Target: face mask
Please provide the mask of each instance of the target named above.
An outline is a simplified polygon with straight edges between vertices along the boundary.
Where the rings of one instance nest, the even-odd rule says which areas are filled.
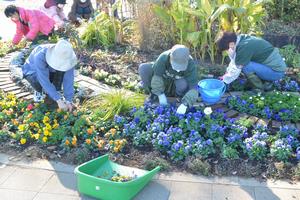
[[[62,9],[64,6],[64,4],[58,4],[57,7]]]
[[[85,0],[80,0],[81,3],[85,3],[87,1]]]

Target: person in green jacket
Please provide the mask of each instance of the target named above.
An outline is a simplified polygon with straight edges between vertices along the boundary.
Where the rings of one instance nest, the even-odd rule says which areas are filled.
[[[270,90],[272,86],[271,82],[277,80],[282,79],[284,76],[286,68],[286,64],[280,54],[278,49],[273,47],[269,42],[263,39],[253,36],[243,34],[239,35],[233,32],[223,32],[221,36],[217,41],[217,45],[220,51],[227,51],[230,59],[234,61],[237,68],[240,68],[247,78],[253,88],[261,91],[265,91]]]
[[[198,97],[197,84],[198,83],[197,76],[197,68],[192,57],[190,56],[190,52],[188,48],[183,45],[174,45],[171,49],[164,52],[160,54],[160,55],[154,63],[144,63],[139,66],[139,74],[143,83],[144,88],[150,95],[149,99],[153,101],[158,98],[160,105],[166,105],[168,104],[166,96],[177,96],[182,97],[180,106],[177,109],[177,113],[184,114],[189,106],[192,106],[196,101]]]

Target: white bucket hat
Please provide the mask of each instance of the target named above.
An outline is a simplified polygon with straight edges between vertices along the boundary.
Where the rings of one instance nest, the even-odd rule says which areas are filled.
[[[69,70],[75,66],[77,62],[77,58],[75,54],[71,44],[68,41],[64,40],[59,40],[56,45],[54,45],[47,50],[46,56],[46,60],[49,65],[54,69],[58,71],[62,71],[64,72]]]

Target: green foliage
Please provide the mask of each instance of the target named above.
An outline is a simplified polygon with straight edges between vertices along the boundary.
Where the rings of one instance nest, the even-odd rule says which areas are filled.
[[[245,113],[259,117],[270,119],[274,119],[278,121],[289,121],[298,122],[300,119],[300,100],[299,96],[291,93],[273,92],[269,92],[263,96],[259,94],[252,96],[248,94],[245,94],[240,97],[229,97],[228,102],[228,106],[237,110],[240,112]]]
[[[283,20],[286,22],[290,22],[299,21],[300,19],[300,14],[299,16],[300,10],[300,1],[298,0],[274,0],[270,1],[266,4],[265,5],[266,10],[270,18],[278,19],[282,19]]]
[[[280,52],[283,58],[285,58],[285,61],[288,67],[300,67],[300,53],[297,51],[296,46],[292,45],[287,45],[280,49]]]
[[[101,46],[107,48],[113,46],[117,41],[118,34],[120,33],[121,29],[121,22],[117,19],[111,17],[103,12],[96,16],[95,20],[90,23],[86,28],[81,38],[86,46],[90,47],[94,47]]]
[[[103,120],[114,119],[112,118],[116,115],[125,114],[130,111],[133,107],[140,107],[144,102],[145,97],[142,94],[134,93],[124,90],[114,90],[107,93],[104,93],[97,96],[89,100],[88,100],[84,103],[83,108],[84,109],[92,110],[94,115],[96,114],[95,118],[99,118]]]
[[[216,54],[215,38],[221,30],[233,31],[245,33],[256,33],[260,31],[259,29],[264,13],[262,5],[265,0],[262,0],[253,2],[249,0],[225,0],[219,1],[195,0],[191,7],[189,0],[185,0],[181,1],[177,0],[172,2],[170,6],[166,7],[155,5],[152,7],[154,12],[167,26],[171,36],[175,42],[187,45],[194,50],[194,55],[204,59],[208,54],[212,63],[214,63]]]
[[[205,176],[209,176],[211,172],[211,168],[210,164],[206,161],[204,161],[199,158],[195,158],[188,162],[188,166],[189,170],[192,170],[190,171],[196,174],[204,175]]]
[[[154,157],[156,158],[148,159],[146,160],[145,165],[145,169],[148,170],[153,170],[155,167],[160,166],[161,170],[162,171],[166,171],[170,170],[170,165],[166,160],[159,157]]]

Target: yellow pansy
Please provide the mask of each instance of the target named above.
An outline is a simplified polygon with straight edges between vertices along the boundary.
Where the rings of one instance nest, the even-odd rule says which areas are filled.
[[[23,137],[20,141],[20,142],[22,145],[26,143],[26,139],[24,138]]]
[[[48,139],[47,137],[43,137],[42,140],[45,144],[46,143]]]
[[[25,126],[26,125],[22,124],[18,126],[19,131],[25,131]]]

